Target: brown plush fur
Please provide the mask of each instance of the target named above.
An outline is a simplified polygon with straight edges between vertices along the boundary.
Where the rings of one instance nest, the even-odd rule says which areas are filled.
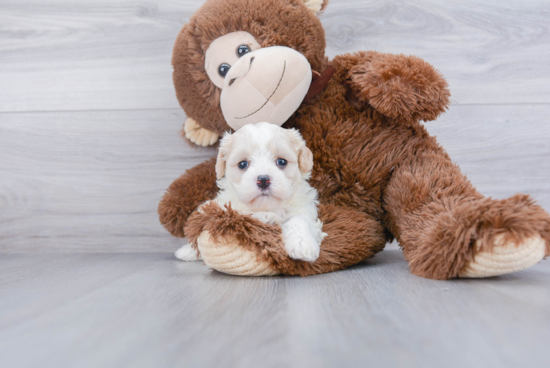
[[[351,65],[349,72],[350,84],[355,91],[359,101],[370,104],[374,108],[387,116],[395,119],[402,118],[415,121],[422,120],[426,121],[435,120],[449,102],[450,93],[446,82],[440,73],[435,70],[432,66],[421,59],[414,56],[406,57],[402,55],[391,55],[372,52],[360,52],[349,56]]]
[[[197,211],[189,218],[185,231],[192,245],[196,248],[196,242],[201,232],[208,231],[214,241],[227,240],[236,240],[243,248],[255,252],[259,261],[268,262],[271,267],[278,270],[283,274],[304,276],[339,270],[355,264],[362,259],[366,259],[383,249],[387,240],[382,225],[364,213],[358,212],[348,209],[330,205],[319,205],[319,217],[324,223],[323,230],[331,235],[324,240],[319,257],[315,262],[311,263],[289,258],[284,248],[279,227],[263,223],[258,220],[228,208],[222,209],[215,203],[211,202],[201,208],[201,214]]]
[[[189,170],[171,184],[159,205],[158,211],[160,216],[160,221],[171,234],[178,237],[185,237],[184,227],[189,217],[197,207],[197,204],[210,200],[216,196],[218,189],[215,184],[216,180],[215,167],[216,158],[213,158],[208,161],[204,162]]]
[[[279,229],[230,210],[225,211],[210,205],[204,214],[189,214],[199,205],[216,194],[214,160],[209,161],[187,172],[170,186],[159,207],[161,221],[173,235],[184,236],[183,226],[188,223],[185,234],[195,240],[200,229],[206,229],[217,236],[237,237],[247,249],[255,249],[258,255],[285,274],[305,275],[333,271],[347,267],[375,254],[394,236],[399,241],[413,274],[434,279],[456,278],[464,265],[475,257],[474,241],[483,239],[483,249],[490,250],[495,235],[502,234],[515,241],[539,233],[547,242],[547,256],[550,252],[550,216],[527,196],[520,195],[504,200],[485,199],[460,172],[434,138],[429,135],[419,120],[433,120],[447,108],[449,93],[445,79],[430,65],[417,57],[366,52],[336,56],[330,63],[337,69],[324,91],[299,108],[283,127],[299,129],[314,155],[314,166],[310,182],[319,192],[321,218],[328,236],[321,245],[321,257],[312,264],[290,259],[283,248]],[[191,19],[178,38],[174,53],[174,79],[179,100],[186,112],[205,128],[221,133],[227,129],[219,108],[219,91],[208,79],[204,70],[204,51],[213,40],[228,32],[243,30],[253,34],[262,45],[285,45],[302,52],[315,70],[323,71],[329,63],[324,54],[324,32],[318,19],[298,0],[265,0],[261,2],[242,0],[209,0]]]

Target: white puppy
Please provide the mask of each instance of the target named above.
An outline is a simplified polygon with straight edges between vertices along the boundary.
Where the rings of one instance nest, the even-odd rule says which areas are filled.
[[[291,258],[312,262],[318,258],[322,239],[327,235],[322,232],[322,222],[318,219],[317,206],[317,191],[307,183],[313,164],[313,155],[296,129],[285,129],[269,123],[247,124],[234,134],[226,133],[221,141],[216,165],[217,183],[220,190],[215,202],[222,206],[231,202],[232,208],[246,214],[250,214],[262,222],[281,225],[285,248]],[[186,261],[197,260],[197,252],[187,245],[176,251],[176,257]]]

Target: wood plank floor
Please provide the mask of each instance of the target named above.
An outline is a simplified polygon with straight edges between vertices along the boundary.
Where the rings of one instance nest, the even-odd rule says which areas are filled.
[[[0,367],[10,367],[345,367],[548,367],[548,342],[550,338],[550,262],[544,262],[519,273],[482,280],[435,281],[412,276],[399,250],[387,250],[365,263],[344,271],[304,278],[293,277],[249,278],[228,276],[210,270],[200,262],[180,263],[168,254],[103,254],[11,255],[0,258]]]
[[[177,33],[203,0],[25,0],[0,0],[0,367],[354,367],[548,367],[547,347],[550,336],[550,263],[546,261],[516,274],[482,280],[431,281],[413,276],[395,244],[368,262],[344,271],[311,277],[241,278],[222,275],[199,263],[176,262],[171,253],[185,240],[173,238],[159,225],[155,208],[165,188],[185,170],[214,155],[215,149],[189,148],[177,135],[186,116],[178,106],[171,79],[170,55]],[[321,19],[327,34],[327,56],[363,50],[419,55],[440,70],[450,83],[453,105],[441,118],[426,125],[483,194],[501,199],[519,192],[531,194],[545,209],[550,209],[550,4],[548,0],[517,1],[513,0],[332,0]]]

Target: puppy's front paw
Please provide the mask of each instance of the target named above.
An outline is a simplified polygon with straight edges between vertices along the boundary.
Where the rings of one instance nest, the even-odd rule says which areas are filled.
[[[313,262],[319,257],[320,249],[319,245],[311,234],[308,233],[304,234],[297,234],[291,237],[285,237],[285,247],[290,257],[294,259],[303,260],[309,262]]]
[[[195,261],[202,260],[202,258],[199,254],[197,257],[198,252],[194,249],[188,244],[186,244],[176,251],[175,254],[176,258],[177,258],[184,261]]]
[[[277,214],[270,212],[256,212],[251,215],[251,216],[261,221],[261,222],[273,225],[278,225],[281,223],[281,219]]]
[[[285,249],[291,258],[312,262],[316,260],[319,256],[320,251],[320,247],[319,243],[309,227],[307,221],[299,217],[295,217],[287,221],[283,226],[283,234]]]

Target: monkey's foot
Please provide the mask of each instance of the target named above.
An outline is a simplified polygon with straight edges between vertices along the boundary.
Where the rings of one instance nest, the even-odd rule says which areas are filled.
[[[476,252],[474,259],[463,267],[459,274],[459,278],[480,278],[501,275],[518,271],[525,269],[537,263],[543,259],[545,255],[545,242],[539,234],[525,239],[518,244],[512,241],[505,241],[504,235],[499,235],[494,238],[492,249]],[[478,239],[475,244],[477,251],[482,247],[482,239]]]

